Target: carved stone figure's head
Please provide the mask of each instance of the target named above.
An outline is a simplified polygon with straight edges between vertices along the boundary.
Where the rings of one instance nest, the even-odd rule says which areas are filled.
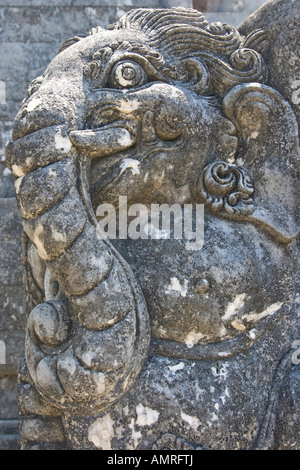
[[[18,114],[14,129],[14,139],[37,129],[57,124],[64,124],[73,144],[82,152],[86,153],[93,161],[90,180],[92,200],[95,206],[101,201],[113,202],[119,194],[126,195],[132,200],[153,201],[186,202],[195,196],[199,202],[198,180],[200,172],[211,161],[233,159],[237,147],[236,128],[221,112],[222,101],[227,92],[237,84],[264,80],[265,69],[260,54],[251,48],[251,44],[261,45],[263,40],[262,31],[244,40],[234,28],[217,23],[209,25],[200,12],[193,10],[155,10],[139,9],[126,14],[119,22],[105,30],[97,28],[87,38],[74,38],[66,42],[43,75],[34,81],[29,88],[30,96]]]
[[[260,143],[267,144],[269,155],[282,137],[274,127],[274,118],[291,121],[290,111],[276,92],[261,85],[266,78],[266,68],[259,50],[263,50],[266,44],[266,37],[263,31],[256,31],[244,39],[234,27],[219,23],[208,24],[202,14],[194,10],[175,8],[170,10],[137,9],[130,12],[105,30],[96,27],[87,38],[76,37],[67,41],[41,77],[33,81],[29,89],[29,97],[19,112],[15,122],[13,135],[15,139],[41,128],[59,124],[64,124],[67,146],[71,143],[92,162],[89,177],[91,197],[94,208],[101,202],[117,204],[119,195],[128,196],[128,203],[174,202],[185,203],[193,201],[206,203],[209,208],[226,216],[238,215],[248,216],[253,213],[253,186],[245,171],[232,165],[240,156],[252,178],[256,178],[256,197],[260,196],[260,185],[265,188],[265,175],[261,183],[257,179],[257,170],[251,159],[251,148]],[[289,240],[295,231],[293,222],[284,220],[279,230],[286,230],[287,224],[292,229],[282,236]],[[272,193],[282,205],[282,184]],[[220,165],[204,168],[214,162],[224,162]],[[277,225],[273,220],[268,220],[267,225]],[[287,206],[281,210],[288,215]],[[58,135],[57,141],[58,149],[61,142]],[[267,208],[268,215],[275,210]],[[260,208],[269,204],[265,200]],[[270,217],[265,214],[260,219]]]
[[[297,230],[282,184],[270,186],[273,175],[262,173],[262,165],[272,166],[279,155],[274,156],[283,137],[281,128],[285,130],[288,122],[289,140],[297,145],[296,121],[289,106],[278,93],[262,84],[266,79],[266,68],[260,52],[265,49],[267,42],[265,33],[259,29],[245,38],[233,27],[219,23],[208,24],[202,14],[195,10],[175,8],[169,10],[136,9],[126,14],[115,24],[106,29],[96,28],[85,38],[75,37],[67,41],[41,77],[34,80],[29,88],[29,96],[18,113],[14,125],[13,138],[17,139],[36,130],[59,124],[64,126],[63,134],[56,137],[57,148],[73,145],[86,156],[91,168],[88,172],[91,197],[94,209],[100,202],[117,203],[119,195],[127,196],[129,203],[174,202],[185,203],[193,201],[206,204],[210,210],[226,216],[250,216],[254,212],[252,179],[255,179],[255,196],[261,211],[255,218],[267,228],[273,226],[279,239],[287,241],[293,238]],[[286,187],[293,187],[293,176],[290,171],[292,164],[286,163],[285,169],[281,168],[278,178],[284,179]],[[257,145],[263,145],[267,148],[259,169],[254,161]],[[242,162],[249,174],[232,163]],[[269,186],[270,199],[265,197],[265,187]],[[22,175],[22,169],[15,169],[16,176]]]

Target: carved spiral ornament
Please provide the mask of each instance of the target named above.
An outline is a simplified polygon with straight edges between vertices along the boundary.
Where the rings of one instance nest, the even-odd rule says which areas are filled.
[[[213,212],[217,212],[221,215],[225,215],[246,216],[251,214],[254,209],[253,200],[252,196],[254,191],[253,185],[250,178],[243,169],[229,163],[218,161],[210,164],[204,169],[203,178],[200,186],[202,195],[206,202]]]

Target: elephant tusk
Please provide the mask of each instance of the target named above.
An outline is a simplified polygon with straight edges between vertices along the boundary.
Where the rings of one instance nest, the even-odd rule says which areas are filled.
[[[71,131],[69,136],[72,144],[76,147],[93,158],[98,158],[114,154],[132,147],[136,142],[135,138],[128,130],[123,127],[110,127],[112,126],[93,130],[87,130]]]

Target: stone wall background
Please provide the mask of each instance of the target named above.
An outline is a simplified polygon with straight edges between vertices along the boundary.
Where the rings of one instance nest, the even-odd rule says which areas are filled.
[[[41,75],[48,64],[53,58],[64,41],[74,35],[86,34],[97,25],[104,27],[113,22],[129,10],[136,7],[167,8],[174,6],[194,7],[203,12],[209,22],[220,21],[236,26],[255,10],[265,2],[262,0],[0,0],[0,344],[5,346],[5,357],[0,353],[0,449],[19,449],[17,393],[17,366],[18,358],[23,352],[25,324],[25,295],[22,283],[22,266],[21,262],[22,252],[22,226],[14,195],[13,183],[14,179],[5,164],[4,151],[5,143],[10,140],[13,120],[25,96],[28,85],[36,76]]]

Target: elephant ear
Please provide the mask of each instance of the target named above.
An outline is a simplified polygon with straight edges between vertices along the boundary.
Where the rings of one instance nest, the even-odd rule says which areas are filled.
[[[250,83],[236,86],[228,92],[223,101],[223,111],[226,117],[232,121],[236,127],[239,141],[236,157],[236,163],[250,175],[254,186],[253,201],[253,211],[243,219],[258,225],[282,243],[288,243],[294,239],[300,231],[299,218],[299,168],[300,154],[297,119],[289,103],[274,88],[256,83]]]
[[[270,0],[265,3],[251,15],[242,23],[237,28],[240,34],[246,37],[253,38],[252,45],[246,45],[253,48],[259,52],[263,58],[268,68],[268,80],[266,84],[276,89],[290,104],[294,111],[300,124],[300,59],[299,36],[300,13],[299,0]],[[264,30],[264,40],[258,40],[262,37],[257,34],[257,30]]]
[[[229,92],[224,101],[224,113],[235,122],[240,135],[240,143],[237,156],[244,161],[244,165],[253,179],[254,189],[254,211],[249,218],[258,223],[281,241],[287,243],[299,233],[299,181],[298,177],[299,161],[300,89],[299,25],[300,21],[299,0],[273,0],[265,3],[237,27],[238,31],[249,43],[245,45],[261,53],[268,70],[268,78],[265,86],[250,84],[246,86],[237,87]]]

